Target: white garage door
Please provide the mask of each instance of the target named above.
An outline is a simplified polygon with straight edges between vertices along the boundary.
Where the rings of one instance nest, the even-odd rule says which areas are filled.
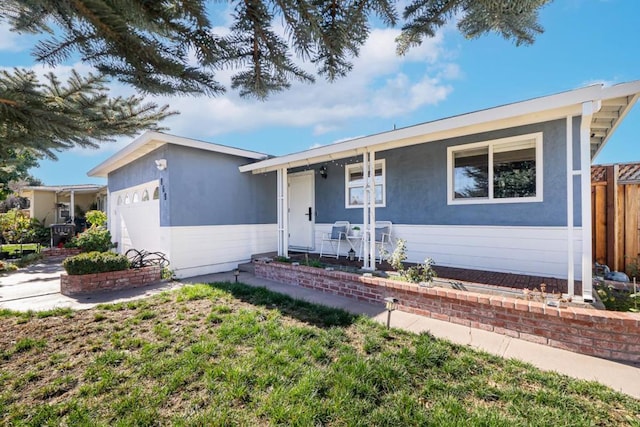
[[[118,243],[118,252],[123,253],[132,248],[140,250],[167,252],[161,243],[160,216],[160,201],[157,197],[157,181],[118,191],[110,194],[110,203],[112,216],[109,220],[109,227],[114,240]]]

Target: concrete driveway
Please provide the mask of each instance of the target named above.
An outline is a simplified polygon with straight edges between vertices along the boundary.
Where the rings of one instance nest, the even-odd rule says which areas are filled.
[[[109,303],[125,301],[142,298],[181,286],[178,282],[161,282],[138,288],[118,291],[103,292],[74,297],[68,297],[60,294],[60,274],[64,271],[59,260],[45,260],[39,263],[30,265],[26,268],[0,276],[0,308],[4,308],[19,311],[39,311],[57,308],[87,309],[101,303]]]

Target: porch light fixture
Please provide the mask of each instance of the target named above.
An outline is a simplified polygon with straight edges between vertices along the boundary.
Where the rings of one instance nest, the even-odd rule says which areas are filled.
[[[355,259],[355,252],[353,248],[351,248],[348,253],[348,257],[349,261],[354,261]]]
[[[324,179],[327,179],[328,174],[327,173],[327,168],[326,166],[322,166],[319,168],[319,172],[320,176]]]
[[[396,310],[398,300],[395,298],[391,297],[388,297],[384,298],[385,303],[385,307],[387,311],[388,315],[387,316],[387,329],[391,328],[390,327],[391,312],[395,310]]]
[[[158,170],[162,171],[166,169],[167,167],[167,160],[165,159],[157,159],[159,160],[155,160],[155,164]]]

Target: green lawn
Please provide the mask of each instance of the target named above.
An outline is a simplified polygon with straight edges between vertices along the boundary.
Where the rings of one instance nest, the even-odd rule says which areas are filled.
[[[506,360],[433,338],[428,334],[417,335],[397,330],[389,330],[367,319],[352,316],[345,312],[295,300],[286,296],[240,284],[219,283],[192,286],[137,302],[101,306],[97,309],[75,312],[68,310],[23,314],[0,310],[0,425],[96,425],[113,426],[150,425],[333,425],[337,426],[474,425],[497,426],[640,425],[640,402],[601,385],[541,371],[521,362]]]
[[[19,253],[21,249],[20,248],[20,244],[2,244],[4,245],[0,245],[0,250],[1,252],[12,253]],[[38,250],[38,244],[36,243],[27,243],[22,245],[22,250],[25,251],[30,250],[34,251]]]

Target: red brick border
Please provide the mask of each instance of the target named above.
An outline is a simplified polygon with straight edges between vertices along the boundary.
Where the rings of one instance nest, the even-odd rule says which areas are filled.
[[[56,247],[52,248],[46,248],[41,250],[41,255],[45,258],[51,258],[55,257],[56,258],[61,257],[59,258],[64,258],[77,255],[81,253],[81,250],[77,248],[59,248]]]
[[[61,274],[60,282],[61,286],[61,294],[70,296],[103,291],[117,290],[140,287],[161,280],[161,268],[158,266],[150,266],[142,268],[83,275],[73,275]]]
[[[390,296],[398,299],[399,309],[429,317],[526,340],[588,355],[631,362],[640,362],[640,314],[571,307],[563,308],[551,307],[539,302],[435,287],[429,288],[409,283],[374,277],[365,277],[345,272],[321,270],[317,268],[279,263],[255,262],[255,275],[259,277],[383,305],[383,298]]]

